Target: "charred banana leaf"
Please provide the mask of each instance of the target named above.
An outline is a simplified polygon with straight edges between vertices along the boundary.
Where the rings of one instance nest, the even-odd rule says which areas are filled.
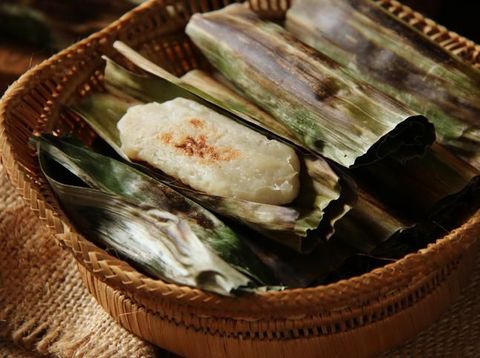
[[[366,253],[370,253],[383,243],[389,240],[405,240],[415,237],[417,232],[417,228],[413,221],[400,216],[397,212],[384,205],[374,197],[362,189],[358,189],[358,196],[357,201],[352,209],[336,223],[334,239],[351,247],[355,248],[356,252]]]
[[[278,279],[289,288],[302,287],[319,284],[324,284],[336,270],[343,270],[342,266],[349,262],[356,263],[375,254],[375,250],[384,250],[388,255],[388,248],[392,247],[392,254],[397,254],[398,250],[392,244],[399,246],[406,252],[413,252],[420,229],[410,221],[401,218],[389,209],[385,207],[374,198],[360,189],[357,201],[352,209],[335,224],[335,234],[329,241],[320,243],[311,253],[305,254],[294,253],[281,247],[276,246],[272,243],[246,241],[262,261],[274,271]]]
[[[311,252],[307,254],[296,253],[282,246],[277,245],[272,241],[268,242],[266,241],[260,242],[249,239],[248,241],[252,249],[263,262],[274,271],[278,279],[288,288],[293,288],[306,287],[317,284],[321,284],[326,277],[333,271],[337,269],[349,258],[359,251],[356,248],[351,246],[335,237],[326,242],[322,242]]]
[[[220,10],[203,14],[195,14],[187,25],[186,32],[212,64],[247,97],[292,131],[299,141],[311,150],[346,167],[367,164],[391,155],[401,161],[419,155],[435,138],[433,126],[422,116],[416,114],[392,98],[373,88],[352,78],[343,66],[326,56],[303,44],[278,25],[262,21],[248,8],[237,3]]]
[[[464,223],[466,219],[475,213],[478,209],[480,201],[480,192],[478,185],[470,185],[462,191],[461,200],[450,200],[450,205],[440,205],[436,211],[425,221],[421,222],[410,228],[405,229],[401,233],[393,235],[382,241],[378,241],[374,249],[370,251],[365,251],[360,248],[361,252],[350,256],[346,259],[341,267],[338,267],[328,275],[325,282],[332,282],[351,277],[360,275],[373,269],[394,261],[410,253],[415,252],[447,234]],[[348,220],[347,216],[355,212],[355,207],[343,218]],[[340,229],[337,224],[336,230],[340,235]],[[376,224],[383,225],[381,219]],[[331,240],[332,242],[338,237],[334,236]]]
[[[350,209],[354,196],[348,179],[341,179],[323,159],[298,154],[301,161],[300,182],[300,193],[292,203],[284,206],[264,204],[250,201],[212,195],[197,191],[168,176],[157,173],[159,179],[216,213],[238,220],[269,238],[301,252],[311,251],[320,240],[329,238],[333,233],[333,223]],[[116,124],[131,102],[110,94],[96,94],[85,99],[74,108],[96,131],[100,136],[113,145],[114,149],[122,155]],[[192,94],[165,80],[153,78],[149,81],[157,81],[157,88],[145,93],[140,81],[132,83],[125,81],[120,82],[118,76],[111,82],[111,71],[119,68],[107,65],[106,80],[110,87],[114,86],[142,100],[162,102],[174,96],[188,97]],[[129,82],[135,77],[130,73],[128,78]],[[172,87],[176,92],[169,91]]]
[[[441,221],[437,218],[438,214],[458,205],[474,193],[480,191],[479,182],[479,172],[467,163],[456,157],[440,145],[435,143],[432,147],[428,149],[422,157],[413,159],[405,163],[400,163],[387,159],[379,161],[371,166],[354,169],[352,175],[372,193],[390,206],[405,213],[412,220],[419,222],[426,222],[434,220],[441,226]]]
[[[251,279],[231,266],[217,253],[211,249],[211,242],[219,239],[218,234],[224,234],[222,250],[228,250],[229,243],[235,247],[237,241],[233,233],[224,227],[217,227],[221,232],[208,229],[199,236],[202,226],[189,219],[186,215],[180,216],[163,209],[172,205],[169,195],[157,196],[155,200],[145,203],[130,197],[81,186],[81,181],[74,176],[73,185],[65,183],[65,176],[59,177],[60,170],[58,164],[62,165],[61,158],[49,155],[58,148],[51,147],[49,151],[42,150],[49,143],[39,141],[39,159],[41,168],[62,206],[76,227],[91,240],[116,254],[128,259],[136,266],[153,277],[178,284],[196,287],[224,295],[231,295],[236,291],[248,286],[255,286]],[[191,203],[190,209],[200,216],[205,215],[205,211]],[[202,239],[213,233],[218,235],[207,244]],[[151,207],[150,203],[162,203]],[[211,220],[212,215],[207,215],[207,219]],[[73,168],[71,161],[67,167]],[[219,221],[211,223],[218,225]],[[183,199],[186,204],[190,204]]]
[[[287,13],[286,28],[296,37],[347,68],[351,75],[374,86],[400,101],[419,113],[426,115],[434,123],[439,142],[480,170],[480,81],[480,72],[472,67],[467,65],[432,41],[426,35],[390,14],[372,1],[366,0],[301,0],[295,1]]]

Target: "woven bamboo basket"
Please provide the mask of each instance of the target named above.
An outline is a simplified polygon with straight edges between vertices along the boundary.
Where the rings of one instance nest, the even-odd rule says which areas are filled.
[[[28,72],[9,88],[0,105],[0,148],[9,177],[38,216],[51,230],[57,241],[75,256],[85,284],[101,305],[124,327],[146,340],[178,354],[191,357],[223,356],[236,357],[290,357],[300,354],[304,357],[350,357],[374,355],[400,344],[428,326],[452,302],[466,282],[472,267],[480,231],[480,210],[460,227],[428,247],[393,263],[361,276],[324,286],[267,293],[238,298],[225,298],[196,289],[169,284],[146,277],[124,262],[99,249],[75,231],[58,205],[44,178],[40,174],[34,150],[27,145],[32,134],[46,131],[55,133],[74,132],[88,142],[96,136],[83,122],[62,112],[62,105],[101,87],[103,72],[102,53],[116,58],[111,44],[116,40],[121,40],[138,49],[176,75],[180,75],[191,69],[204,66],[205,62],[182,31],[192,13],[222,7],[232,0],[214,1],[198,0],[170,1],[148,1],[105,29],[61,52]],[[480,69],[480,47],[394,1],[376,1],[397,16],[417,27],[441,45]],[[251,4],[253,9],[271,18],[282,16],[289,1],[267,0]],[[172,16],[167,6],[181,6],[181,15]]]

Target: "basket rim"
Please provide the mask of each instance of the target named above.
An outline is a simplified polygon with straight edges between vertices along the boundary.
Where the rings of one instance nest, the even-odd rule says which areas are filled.
[[[436,272],[442,269],[441,265],[456,261],[477,239],[470,234],[480,227],[480,209],[468,221],[442,238],[415,253],[410,254],[399,260],[359,276],[326,285],[299,289],[266,292],[251,296],[236,298],[224,297],[194,288],[172,284],[146,277],[124,262],[106,253],[75,232],[62,212],[56,212],[50,204],[44,200],[38,189],[37,173],[33,173],[19,163],[13,145],[8,137],[5,125],[9,107],[15,105],[15,99],[30,89],[34,78],[52,65],[81,51],[86,47],[107,41],[118,35],[118,31],[129,22],[159,6],[167,5],[168,1],[150,0],[131,11],[104,29],[60,52],[28,71],[7,89],[0,103],[0,155],[10,180],[39,218],[50,228],[52,233],[61,244],[72,252],[78,262],[102,281],[127,293],[132,296],[149,300],[159,299],[170,302],[194,307],[201,303],[205,310],[220,310],[240,314],[255,312],[264,314],[281,313],[286,315],[299,313],[306,308],[339,309],[346,304],[360,305],[358,294],[363,302],[403,292],[422,281],[428,273]],[[436,31],[451,38],[450,42],[442,46],[455,55],[459,55],[458,49],[461,48],[472,53],[472,61],[480,59],[480,46],[467,39],[449,31],[394,0],[375,0],[393,13],[397,12],[415,17],[415,21],[423,21]],[[448,48],[452,43],[459,43],[461,47]]]

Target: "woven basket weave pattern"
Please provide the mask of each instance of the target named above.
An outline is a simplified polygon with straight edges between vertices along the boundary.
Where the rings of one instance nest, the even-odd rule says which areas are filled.
[[[182,31],[192,13],[221,7],[232,1],[212,2],[201,1],[150,1],[134,10],[104,30],[67,49],[30,71],[8,90],[0,107],[0,149],[3,155],[3,163],[13,184],[18,188],[33,210],[44,221],[61,244],[72,252],[80,264],[82,274],[90,290],[104,306],[128,328],[158,343],[156,335],[149,333],[138,320],[140,316],[117,317],[123,311],[112,303],[138,305],[146,317],[153,317],[169,327],[188,327],[203,333],[236,339],[265,340],[288,340],[292,338],[331,336],[336,333],[356,331],[408,311],[446,288],[452,292],[452,297],[442,300],[419,320],[418,326],[424,326],[441,312],[463,285],[472,261],[472,254],[480,229],[480,213],[476,214],[464,225],[429,247],[387,266],[358,277],[325,286],[268,293],[235,299],[222,297],[195,289],[169,284],[144,276],[122,261],[104,252],[76,233],[59,207],[44,179],[40,174],[34,150],[27,145],[32,134],[48,131],[57,133],[74,132],[88,142],[96,136],[84,123],[73,115],[64,113],[62,106],[91,91],[102,90],[103,64],[101,58],[103,54],[117,58],[111,44],[116,40],[121,40],[138,49],[171,72],[180,75],[191,69],[205,66],[205,61]],[[480,68],[480,48],[472,42],[446,30],[395,1],[379,0],[378,2],[395,15],[413,25],[446,48],[473,65]],[[283,16],[288,1],[272,1],[251,3],[252,8],[271,17]],[[100,293],[115,296],[109,299],[99,297]]]

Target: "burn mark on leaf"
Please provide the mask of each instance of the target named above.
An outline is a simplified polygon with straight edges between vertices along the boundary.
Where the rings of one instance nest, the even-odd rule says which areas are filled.
[[[314,141],[314,145],[315,147],[318,151],[322,151],[325,145],[325,142],[321,139],[317,139]]]
[[[215,223],[207,216],[192,207],[190,202],[184,197],[180,195],[173,190],[170,189],[166,190],[163,187],[163,191],[168,200],[165,201],[169,204],[169,210],[177,215],[185,215],[198,223],[198,225],[206,229],[212,229],[215,227]]]
[[[337,82],[334,78],[330,77],[327,77],[324,82],[318,82],[314,85],[313,89],[315,96],[316,99],[323,102],[327,100],[327,99],[335,96],[338,92],[340,88]]]

